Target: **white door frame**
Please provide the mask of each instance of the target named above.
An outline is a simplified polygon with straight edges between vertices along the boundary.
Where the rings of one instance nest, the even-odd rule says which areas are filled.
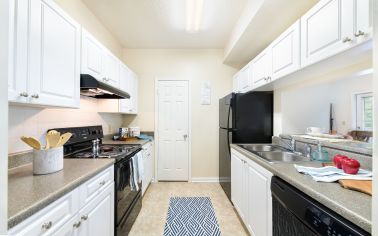
[[[155,167],[154,182],[158,182],[158,174],[159,144],[158,146],[159,141],[158,124],[158,85],[159,81],[187,81],[188,83],[188,110],[189,108],[188,115],[188,123],[189,121],[188,128],[188,147],[189,151],[188,156],[188,182],[192,182],[192,177],[191,168],[192,164],[191,145],[192,136],[191,131],[192,127],[191,116],[192,118],[191,112],[192,108],[191,99],[191,81],[187,79],[178,79],[159,77],[155,77],[155,82],[154,97],[155,101],[154,118],[155,123],[154,128],[154,138],[155,146],[154,150],[155,162]]]
[[[11,50],[13,50],[13,24],[13,12],[14,0],[6,0],[4,1],[0,1],[0,36],[0,51],[2,52],[0,55],[0,78],[2,78],[0,81],[0,113],[2,114],[0,117],[0,185],[2,190],[0,192],[0,235],[7,235],[8,226],[8,179],[8,77],[12,75],[12,54]]]

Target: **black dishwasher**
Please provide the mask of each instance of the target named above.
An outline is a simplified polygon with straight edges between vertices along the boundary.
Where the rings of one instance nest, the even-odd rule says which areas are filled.
[[[278,177],[274,176],[272,179],[271,184],[272,200],[273,236],[311,236],[315,235],[328,236],[353,236],[372,235],[365,231],[331,210],[292,186]]]

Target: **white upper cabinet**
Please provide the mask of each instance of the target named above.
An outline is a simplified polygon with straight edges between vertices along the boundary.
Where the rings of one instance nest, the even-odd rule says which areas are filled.
[[[119,68],[120,60],[116,57],[107,49],[93,37],[90,33],[83,29],[82,38],[82,52],[81,59],[82,57],[81,68],[81,74],[88,74],[100,81],[112,85],[113,87],[120,88],[120,73]]]
[[[363,41],[372,37],[372,8],[373,10],[372,4],[372,0],[353,0],[355,9],[354,12],[355,25],[354,30],[354,35],[357,39],[358,42]]]
[[[353,5],[353,0],[322,0],[304,15],[301,19],[302,59],[302,67],[324,59],[348,48],[354,43],[353,29]]]
[[[233,77],[233,92],[235,93],[237,93],[241,92],[239,88],[239,82],[240,72],[236,73]]]
[[[273,80],[279,78],[295,71],[300,68],[300,21],[298,20],[289,28],[282,34],[271,44],[272,60],[272,76]]]
[[[105,50],[103,54],[103,76],[102,80],[107,83],[115,87],[119,88],[120,84],[119,83],[119,65],[120,61],[114,55],[109,52]]]
[[[251,72],[251,64],[248,64],[240,71],[238,85],[239,86],[238,90],[241,92],[247,92],[251,90],[253,85],[251,77],[252,77]]]
[[[256,88],[262,85],[270,82],[272,78],[272,60],[271,47],[268,47],[257,56],[251,61],[252,71],[253,88]]]
[[[13,79],[9,81],[9,101],[40,105],[66,107],[79,107],[80,92],[80,25],[71,18],[51,0],[35,0],[33,1],[17,1],[14,13],[15,17],[14,60],[14,67],[15,75]]]
[[[83,28],[82,33],[82,45],[81,68],[81,73],[84,74],[88,74],[99,80],[103,79],[102,78],[103,70],[102,62],[103,48],[101,44],[90,34],[85,30]]]

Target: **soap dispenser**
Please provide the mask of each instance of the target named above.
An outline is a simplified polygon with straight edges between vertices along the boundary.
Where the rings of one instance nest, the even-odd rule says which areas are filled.
[[[312,156],[312,160],[317,161],[328,162],[329,160],[328,156],[328,152],[327,151],[322,149],[322,146],[320,141],[319,140],[317,147],[317,149],[313,151]]]

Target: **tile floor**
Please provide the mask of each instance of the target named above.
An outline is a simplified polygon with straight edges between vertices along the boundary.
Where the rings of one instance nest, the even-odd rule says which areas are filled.
[[[170,196],[185,196],[189,197],[194,196],[201,196],[210,197],[212,202],[221,232],[221,236],[239,236],[248,235],[240,222],[232,205],[223,191],[220,185],[216,183],[195,183],[173,182],[160,182],[158,183],[152,183],[149,187],[143,198],[143,204],[142,209],[131,230],[129,236],[152,236],[163,235],[164,227],[168,210],[169,200]]]

